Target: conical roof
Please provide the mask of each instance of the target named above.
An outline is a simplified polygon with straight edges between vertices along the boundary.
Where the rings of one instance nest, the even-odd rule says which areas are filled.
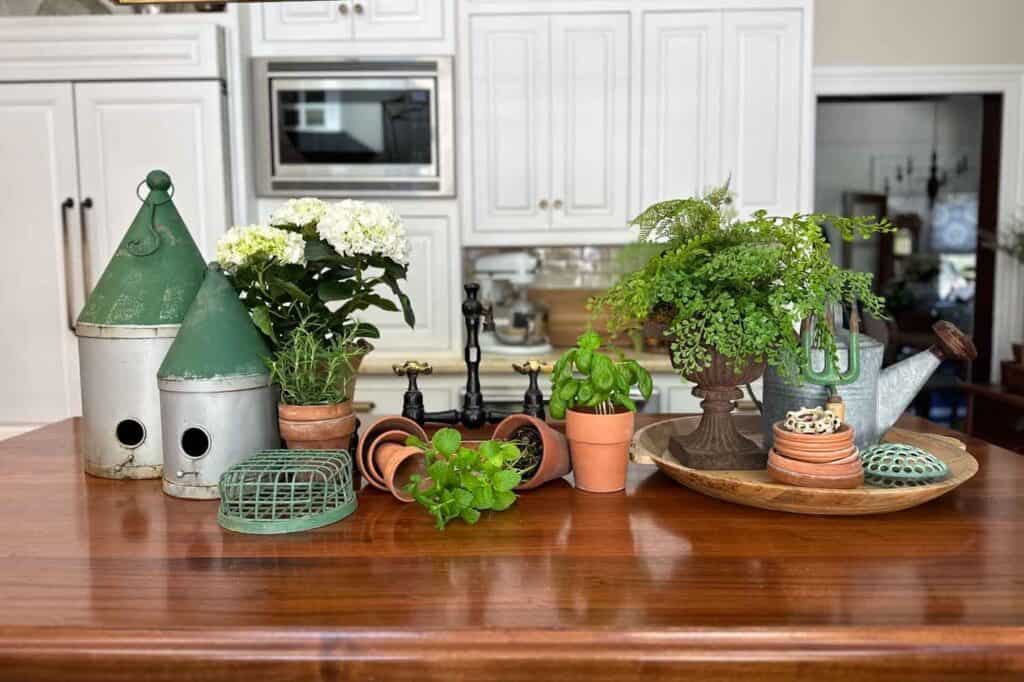
[[[98,282],[88,298],[78,320],[79,324],[136,326],[180,324],[202,282],[205,264],[201,254],[171,199],[171,180],[166,172],[155,170],[148,174],[145,181],[150,191]]]
[[[185,317],[173,343],[168,351],[158,372],[158,379],[184,380],[195,379],[199,380],[258,375],[270,376],[264,361],[271,353],[262,335],[255,326],[233,287],[215,263],[211,263],[200,288]]]

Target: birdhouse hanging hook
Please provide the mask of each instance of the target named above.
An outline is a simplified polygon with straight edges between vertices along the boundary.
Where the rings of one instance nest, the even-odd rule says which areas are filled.
[[[156,252],[161,247],[161,239],[155,223],[157,207],[170,202],[174,195],[174,184],[168,184],[167,197],[161,201],[150,201],[152,194],[157,188],[151,187],[150,195],[144,198],[140,192],[142,185],[147,183],[148,176],[137,185],[136,194],[141,202],[151,207],[149,225],[150,238],[145,241],[139,240],[132,240],[126,245],[126,249],[132,256],[143,257],[148,256]]]

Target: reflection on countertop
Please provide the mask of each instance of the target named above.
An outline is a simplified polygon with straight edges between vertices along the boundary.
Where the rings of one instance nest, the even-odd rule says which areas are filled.
[[[375,352],[366,356],[359,369],[361,375],[393,375],[392,365],[407,360],[418,360],[427,362],[432,366],[434,374],[449,375],[460,375],[465,373],[465,363],[462,353],[433,354],[429,353],[418,354],[411,352],[402,354]],[[566,349],[556,347],[550,352],[536,356],[532,356],[499,354],[493,351],[482,352],[480,370],[482,374],[506,374],[512,372],[512,364],[522,362],[528,359],[535,359],[547,364],[553,364]],[[636,360],[651,373],[669,373],[673,372],[667,351],[662,353],[638,352],[627,349],[620,349],[624,357]]]

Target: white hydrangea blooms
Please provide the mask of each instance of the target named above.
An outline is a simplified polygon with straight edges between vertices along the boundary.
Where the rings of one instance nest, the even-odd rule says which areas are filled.
[[[405,266],[408,261],[408,249],[405,230],[397,213],[385,204],[352,200],[345,200],[328,206],[317,227],[319,236],[343,255],[381,255]]]
[[[288,226],[303,227],[317,224],[327,211],[328,205],[322,200],[311,197],[304,197],[296,199],[291,199],[275,209],[270,216],[270,224],[274,226]]]
[[[216,252],[217,261],[227,270],[231,271],[254,262],[268,260],[272,258],[283,264],[305,264],[305,244],[302,235],[282,229],[260,225],[234,226],[218,241]]]

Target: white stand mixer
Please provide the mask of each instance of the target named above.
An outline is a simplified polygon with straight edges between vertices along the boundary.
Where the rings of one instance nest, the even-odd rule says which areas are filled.
[[[475,261],[474,268],[482,288],[481,297],[490,307],[490,313],[480,336],[481,349],[499,354],[514,355],[539,355],[551,352],[552,348],[547,335],[548,312],[546,307],[530,301],[527,297],[528,286],[534,282],[540,262],[536,255],[523,251],[482,256]]]

